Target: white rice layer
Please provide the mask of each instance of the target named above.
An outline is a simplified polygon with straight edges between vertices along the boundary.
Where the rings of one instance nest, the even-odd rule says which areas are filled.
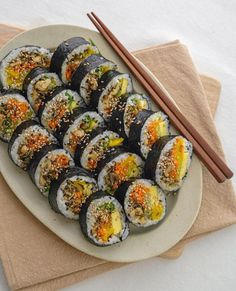
[[[126,92],[127,93],[131,93],[133,89],[132,81],[129,75],[127,74],[120,74],[113,78],[108,84],[100,96],[98,104],[98,110],[99,114],[101,114],[106,121],[107,121],[109,117],[107,113],[105,113],[104,106],[104,97],[116,86],[120,79],[127,79],[128,81],[128,86]],[[118,96],[116,104],[113,105],[116,106],[120,99]]]
[[[114,197],[108,196],[104,196],[104,197],[93,200],[89,206],[87,212],[86,218],[87,230],[89,238],[93,240],[96,244],[101,245],[110,245],[114,244],[123,240],[127,237],[129,232],[128,227],[125,221],[125,217],[124,212],[121,205],[120,204]],[[110,202],[114,203],[115,207],[119,212],[121,217],[122,229],[120,233],[111,237],[108,242],[105,243],[100,241],[93,236],[91,232],[96,222],[96,219],[93,214],[93,209],[95,209],[100,206],[106,202]]]
[[[186,139],[183,137],[180,138],[182,138],[185,140],[185,152],[188,153],[188,158],[186,166],[186,172],[182,179],[178,182],[174,184],[169,184],[165,182],[162,180],[163,174],[163,170],[161,166],[161,162],[163,158],[166,154],[168,152],[172,149],[176,139],[180,137],[181,136],[177,136],[169,141],[163,148],[156,167],[155,176],[156,181],[159,186],[165,191],[176,191],[182,186],[183,182],[184,179],[189,169],[191,163],[191,159],[193,150],[192,144]]]
[[[14,99],[12,98],[19,100],[20,102],[24,102],[28,104],[28,102],[25,98],[25,97],[20,94],[16,93],[12,93],[7,94],[0,96],[0,105],[3,104],[7,103],[10,99]]]
[[[63,182],[60,186],[57,192],[57,204],[60,211],[64,216],[70,219],[75,219],[76,221],[79,217],[79,214],[74,214],[70,208],[67,209],[66,203],[67,201],[64,196],[64,191],[65,187],[67,184],[68,180],[73,181],[80,180],[84,181],[93,185],[92,192],[93,193],[97,191],[98,190],[96,180],[88,176],[80,176],[76,175],[74,176],[69,178],[64,181]]]

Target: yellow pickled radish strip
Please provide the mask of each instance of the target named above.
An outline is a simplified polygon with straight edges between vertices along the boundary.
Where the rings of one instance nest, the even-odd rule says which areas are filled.
[[[109,142],[108,146],[111,147],[113,147],[118,146],[122,144],[124,140],[124,138],[113,138],[115,139],[110,139]]]
[[[126,79],[121,79],[121,86],[119,91],[116,96],[119,97],[123,95],[127,92],[128,82],[128,80]]]
[[[159,220],[163,213],[164,208],[162,204],[160,203],[156,203],[152,206],[151,215],[151,219],[154,220]]]
[[[151,219],[154,220],[159,220],[163,213],[164,209],[164,208],[163,204],[159,202],[158,197],[158,191],[156,186],[151,186],[149,189],[149,194],[151,210]]]
[[[156,140],[157,141],[160,137],[170,134],[168,132],[168,127],[166,126],[166,122],[160,119],[156,119],[158,120],[155,120],[149,124],[147,130],[149,134],[149,137],[148,142],[149,146],[152,146]]]
[[[186,172],[188,156],[188,153],[185,153],[185,143],[184,139],[180,138],[177,138],[174,145],[172,154],[176,163],[176,177],[180,180],[183,178]]]
[[[119,234],[122,229],[121,219],[119,211],[116,211],[112,213],[111,216],[112,221],[113,233],[114,235]]]
[[[157,128],[158,132],[158,136],[160,137],[165,136],[169,134],[168,129],[168,128],[165,121],[161,121],[158,126]]]

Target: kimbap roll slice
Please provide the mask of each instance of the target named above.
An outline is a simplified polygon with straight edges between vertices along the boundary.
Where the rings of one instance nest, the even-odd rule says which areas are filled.
[[[84,107],[77,107],[79,108],[75,108],[72,113],[67,116],[67,117],[62,119],[60,122],[60,126],[55,130],[54,135],[57,138],[61,145],[63,145],[63,140],[64,136],[69,128],[75,121],[79,116],[86,112],[87,112],[88,109]]]
[[[54,90],[49,96],[44,104],[40,107],[39,112],[39,116],[41,124],[50,132],[54,134],[58,130],[60,129],[61,123],[62,121],[66,121],[75,110],[81,107],[84,107],[85,105],[82,99],[77,92],[61,87]]]
[[[51,185],[49,194],[48,199],[51,206],[54,211],[61,214],[70,219],[78,220],[81,207],[89,196],[94,193],[98,190],[96,180],[86,171],[78,167],[71,167],[61,173],[56,181],[53,181]]]
[[[63,133],[62,131],[63,139],[62,141],[63,147],[65,149],[74,157],[76,149],[80,144],[80,143],[86,139],[91,135],[93,131],[99,128],[104,128],[105,126],[103,118],[96,112],[94,111],[88,111],[83,113],[76,116],[75,117],[72,123],[68,123],[66,126],[62,126],[63,128]]]
[[[152,149],[149,153],[148,157],[145,164],[145,173],[146,177],[150,178],[155,180],[158,185],[165,191],[169,191],[172,192],[176,191],[181,187],[190,167],[192,157],[193,149],[191,142],[179,135],[173,135],[169,136],[161,137],[154,145]]]
[[[132,123],[130,128],[129,141],[130,146],[134,149],[135,152],[140,154],[146,159],[153,145],[160,137],[165,136],[170,134],[170,128],[169,119],[167,115],[160,111],[155,112],[148,110],[141,110],[137,115],[135,119]]]
[[[121,136],[125,137],[129,137],[130,127],[139,112],[146,109],[146,110],[150,109],[150,104],[149,100],[147,96],[143,94],[133,93],[132,93],[127,96],[127,99],[123,99],[118,105],[116,109],[112,113],[110,121],[110,128],[117,131]]]
[[[21,124],[23,122],[27,120],[31,119],[35,117],[35,114],[33,110],[28,102],[21,94],[16,91],[8,91],[1,95],[0,96],[0,140],[4,141],[5,142],[9,142],[10,139],[17,126]]]
[[[113,110],[115,110],[119,102],[124,98],[127,93],[131,93],[133,89],[132,81],[130,76],[128,74],[124,74],[114,70],[110,70],[102,75],[98,82],[97,90],[92,92],[91,99],[91,103],[92,107],[97,108],[99,113],[107,121],[109,120],[112,114]]]
[[[38,111],[41,105],[45,102],[46,96],[50,95],[56,87],[61,86],[62,84],[57,74],[51,72],[50,73],[48,69],[45,68],[37,67],[30,71],[30,72],[26,77],[24,81],[23,88],[26,93],[27,98],[29,101],[35,112],[38,113]]]
[[[107,153],[107,156],[102,160],[100,162],[98,166],[99,171],[98,178],[98,185],[99,189],[106,192],[110,194],[114,194],[115,190],[119,187],[122,182],[128,181],[134,178],[139,178],[142,176],[143,172],[144,163],[140,156],[134,153],[128,152],[121,148],[117,148],[113,153]]]
[[[59,148],[55,145],[46,145],[39,151],[35,154],[31,163],[28,171],[32,180],[43,195],[47,197],[50,190],[52,180],[57,180],[60,173],[64,170],[72,166],[74,166],[74,162],[69,153],[63,149]]]
[[[27,170],[30,163],[35,153],[39,151],[43,146],[53,144],[57,144],[57,141],[53,135],[52,135],[44,128],[37,122],[34,120],[29,120],[22,123],[17,127],[12,136],[10,140],[8,145],[8,149],[9,155],[14,163],[22,169]]]
[[[83,168],[91,171],[95,171],[97,168],[99,161],[109,152],[122,145],[124,140],[122,137],[121,137],[116,133],[112,131],[102,129],[95,130],[93,135],[92,135],[90,140],[83,145],[84,144],[78,146],[75,153],[75,162],[80,164]]]
[[[22,47],[14,49],[7,54],[2,60],[0,64],[0,83],[4,89],[15,89],[22,90],[24,80],[28,73],[34,68],[39,66],[44,67],[49,67],[51,59],[51,53],[48,49],[36,46],[29,45],[29,46]]]
[[[73,37],[61,43],[56,49],[52,57],[50,71],[57,73],[60,77],[64,84],[68,84],[71,80],[71,78],[74,72],[78,67],[83,60],[89,56],[93,54],[99,54],[97,47],[81,37]]]
[[[99,191],[88,198],[85,203],[82,207],[80,212],[79,219],[80,224],[82,232],[86,238],[93,244],[99,246],[108,246],[113,244],[118,243],[126,239],[129,233],[129,227],[122,207],[120,203],[114,197],[103,192]]]
[[[81,63],[77,69],[72,76],[71,87],[78,92],[82,97],[87,105],[91,105],[90,104],[91,93],[97,89],[98,85],[98,79],[105,73],[110,70],[115,70],[117,67],[114,63],[106,59],[100,55],[95,55],[95,54],[88,57],[83,61]]]
[[[129,221],[133,224],[138,227],[147,227],[155,225],[161,221],[165,217],[166,209],[166,198],[164,193],[152,180],[144,179],[138,179],[123,183],[117,190],[115,193],[115,197],[119,200],[124,209],[126,215]]]

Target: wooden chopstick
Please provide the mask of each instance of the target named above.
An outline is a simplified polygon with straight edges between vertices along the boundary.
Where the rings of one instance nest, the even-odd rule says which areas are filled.
[[[105,31],[113,42],[128,59],[131,63],[144,78],[164,102],[171,110],[179,120],[189,132],[196,141],[202,148],[202,150],[206,152],[210,158],[224,175],[228,179],[232,177],[233,173],[228,167],[225,163],[216,153],[205,140],[191,124],[187,119],[173,103],[166,94],[160,86],[156,83],[154,81],[143,69],[137,61],[129,52],[119,41],[114,35],[96,15],[92,12],[91,14]],[[159,106],[160,108],[160,103],[156,102]],[[186,134],[182,133],[186,136],[187,138]]]
[[[189,122],[169,98],[160,86],[157,85],[151,78],[142,68],[136,60],[124,47],[105,25],[92,11],[92,16],[89,14],[87,14],[90,19],[103,36],[125,63],[138,81],[139,81],[150,95],[155,103],[168,115],[172,123],[176,128],[180,132],[188,139],[192,142],[195,152],[198,156],[203,162],[218,182],[224,182],[227,178],[231,178],[233,174],[231,170],[227,166],[224,162],[215,152],[204,139]]]

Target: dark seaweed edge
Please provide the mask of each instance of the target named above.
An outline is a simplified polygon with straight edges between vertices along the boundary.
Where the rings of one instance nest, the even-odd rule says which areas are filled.
[[[52,209],[57,213],[58,213],[62,214],[59,209],[57,202],[57,193],[61,185],[65,180],[74,176],[84,176],[92,178],[95,178],[89,172],[82,168],[74,166],[75,167],[70,167],[62,171],[59,175],[57,180],[53,180],[51,184],[49,193],[48,198],[49,203]]]

